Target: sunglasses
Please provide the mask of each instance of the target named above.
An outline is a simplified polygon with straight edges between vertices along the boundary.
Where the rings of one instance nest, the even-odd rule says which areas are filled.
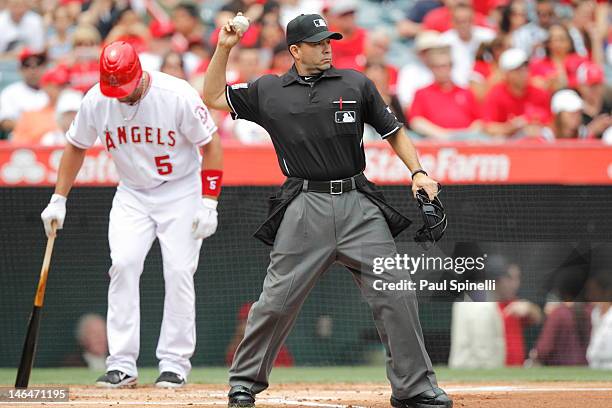
[[[43,57],[28,57],[28,58],[24,60],[21,64],[22,69],[23,68],[37,68],[42,66],[46,63],[46,59]]]

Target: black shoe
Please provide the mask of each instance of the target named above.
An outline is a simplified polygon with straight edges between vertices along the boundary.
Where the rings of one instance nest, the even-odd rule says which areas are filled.
[[[251,390],[243,386],[238,385],[231,388],[228,394],[229,399],[228,406],[230,408],[236,408],[255,407],[255,398]]]
[[[391,397],[391,406],[397,408],[452,408],[453,404],[452,400],[448,396],[442,389],[437,387],[427,391],[408,399],[400,400],[392,396]]]
[[[111,370],[106,373],[98,378],[96,382],[96,387],[109,388],[132,388],[136,386],[137,382],[137,377],[133,377],[121,371],[117,370]]]
[[[181,376],[173,372],[165,371],[160,374],[155,383],[155,386],[159,388],[178,388],[182,387],[186,384],[186,380]]]

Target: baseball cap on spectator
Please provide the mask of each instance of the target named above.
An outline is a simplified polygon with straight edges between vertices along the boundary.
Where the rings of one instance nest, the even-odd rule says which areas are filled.
[[[583,109],[583,102],[579,95],[578,95],[576,91],[569,89],[564,89],[555,93],[552,98],[551,103],[551,111],[556,114],[563,112],[574,112],[579,111]]]
[[[169,20],[152,20],[149,25],[149,30],[154,38],[160,38],[167,37],[171,36],[174,32],[174,27],[173,23]]]
[[[526,53],[521,49],[516,48],[512,48],[507,50],[502,53],[500,58],[499,63],[500,68],[504,71],[509,71],[514,70],[523,66],[528,63],[528,57]]]
[[[442,40],[439,32],[431,30],[423,31],[424,32],[419,33],[415,40],[415,51],[420,52],[425,51],[429,49],[440,48],[444,48],[449,46]]]
[[[40,80],[40,85],[43,87],[48,85],[52,85],[63,86],[69,83],[69,72],[65,67],[61,66],[56,66],[46,70],[43,74]]]
[[[291,20],[287,25],[286,36],[287,44],[292,45],[301,42],[315,43],[328,38],[339,40],[343,38],[342,34],[336,32],[332,32],[328,30],[327,24],[323,18],[317,14],[302,14]]]
[[[574,78],[570,78],[570,85],[574,86],[581,85],[596,85],[604,83],[604,72],[602,68],[598,64],[588,61],[581,64],[576,71]]]
[[[77,91],[71,89],[67,89],[62,92],[59,97],[57,102],[55,111],[57,116],[61,115],[67,112],[78,112],[83,96],[83,94]]]
[[[356,0],[338,0],[333,2],[329,8],[329,13],[333,15],[338,16],[353,13],[357,11],[358,7]]]
[[[22,67],[27,67],[38,66],[42,65],[46,62],[47,58],[45,51],[35,51],[31,49],[26,47],[27,48],[23,48],[19,55],[19,59]]]

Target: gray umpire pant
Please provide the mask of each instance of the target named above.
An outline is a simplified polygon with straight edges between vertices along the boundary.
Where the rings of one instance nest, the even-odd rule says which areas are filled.
[[[393,257],[396,253],[396,246],[382,213],[366,196],[356,190],[339,195],[303,191],[289,204],[277,234],[270,256],[271,260],[260,297],[250,310],[244,338],[237,349],[230,372],[230,386],[242,385],[257,394],[268,387],[268,378],[278,353],[294,324],[299,311],[307,296],[321,275],[335,262],[345,265],[351,272],[370,306],[379,335],[386,350],[387,362],[387,373],[394,397],[402,399],[413,397],[437,385],[430,359],[426,351],[419,319],[416,295],[411,291],[373,291],[373,281],[379,279],[385,282],[399,282],[410,278],[407,271],[387,270],[381,275],[373,274],[373,258],[378,257]]]

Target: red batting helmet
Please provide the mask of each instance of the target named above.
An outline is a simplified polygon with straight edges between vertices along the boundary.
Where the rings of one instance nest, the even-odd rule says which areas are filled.
[[[138,55],[132,46],[126,42],[122,41],[117,41],[109,44],[103,48],[100,58],[100,85],[101,91],[106,97],[120,98],[124,98],[130,95],[137,87],[142,77],[142,70]]]

